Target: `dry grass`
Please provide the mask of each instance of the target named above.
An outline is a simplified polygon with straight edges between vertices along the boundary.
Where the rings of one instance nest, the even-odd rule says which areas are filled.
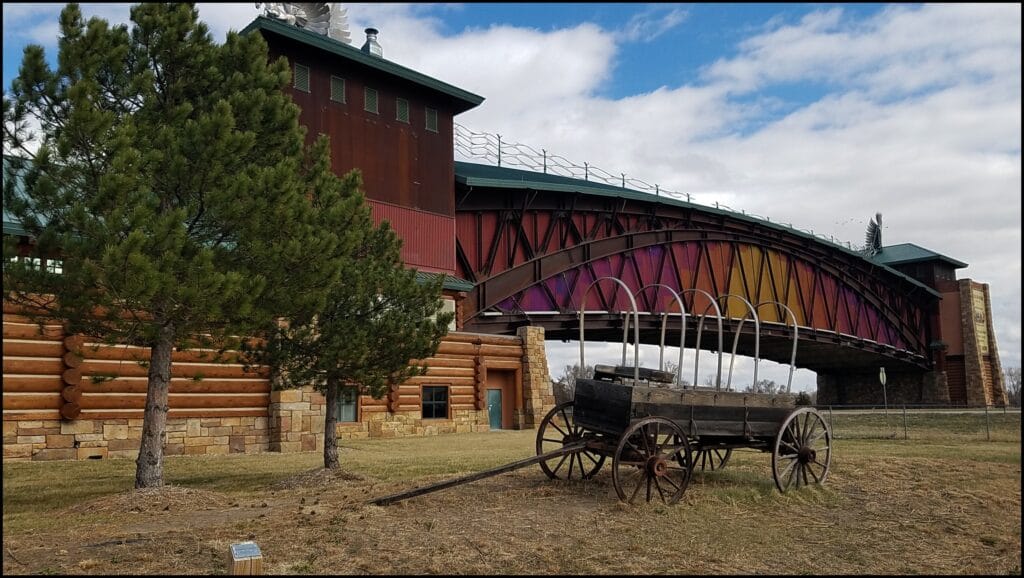
[[[679,506],[623,505],[615,500],[607,467],[591,481],[551,482],[535,467],[383,507],[365,505],[366,499],[532,455],[532,431],[344,443],[341,458],[350,475],[335,476],[320,470],[317,454],[167,459],[167,480],[179,487],[145,496],[130,492],[133,462],[4,463],[4,573],[224,573],[228,544],[252,538],[262,547],[268,573],[477,574],[656,574],[675,573],[898,574],[921,573],[1019,574],[1021,561],[1021,484],[1019,443],[839,440],[828,484],[783,495],[773,489],[768,454],[738,450],[726,470],[696,478]]]

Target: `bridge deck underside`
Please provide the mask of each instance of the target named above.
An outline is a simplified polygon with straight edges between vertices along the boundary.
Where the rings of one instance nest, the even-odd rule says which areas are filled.
[[[796,362],[797,367],[824,373],[884,366],[896,371],[926,371],[929,366],[928,361],[920,355],[830,332],[800,328]],[[525,315],[486,315],[477,317],[468,322],[465,330],[499,334],[514,334],[517,327],[524,325],[543,326],[547,340],[579,340],[579,323],[577,314],[542,313]],[[792,328],[774,323],[762,325],[759,358],[789,365],[792,351]],[[621,314],[586,314],[586,330],[585,337],[588,342],[622,343],[623,323]],[[640,319],[640,341],[645,344],[658,345],[661,338],[661,317],[641,314]],[[717,326],[714,319],[708,318],[702,331],[700,349],[713,351],[718,349]],[[754,357],[753,323],[748,320],[743,326],[736,354]],[[730,353],[738,324],[739,320],[723,320],[723,351]],[[665,346],[679,346],[680,326],[678,318],[669,318],[666,329]],[[697,320],[687,319],[686,347],[692,349],[696,340]]]

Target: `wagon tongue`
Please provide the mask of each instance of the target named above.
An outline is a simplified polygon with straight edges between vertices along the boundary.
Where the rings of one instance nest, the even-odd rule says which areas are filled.
[[[569,454],[581,452],[586,446],[586,441],[577,441],[552,451],[476,473],[461,477],[448,480],[371,500],[367,504],[385,506],[403,500],[432,492],[494,476]]]

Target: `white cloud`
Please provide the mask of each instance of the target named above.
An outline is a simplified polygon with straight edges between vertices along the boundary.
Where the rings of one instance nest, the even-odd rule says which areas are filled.
[[[634,15],[630,19],[617,34],[618,38],[625,42],[650,42],[684,22],[688,15],[687,11],[680,8],[671,8],[667,6],[659,6],[655,5],[640,13]]]

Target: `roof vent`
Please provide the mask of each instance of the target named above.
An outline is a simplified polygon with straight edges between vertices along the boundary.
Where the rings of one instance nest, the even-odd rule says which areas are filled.
[[[361,48],[362,51],[370,55],[382,58],[382,48],[377,41],[378,30],[374,28],[365,28],[366,37],[366,41]]]

